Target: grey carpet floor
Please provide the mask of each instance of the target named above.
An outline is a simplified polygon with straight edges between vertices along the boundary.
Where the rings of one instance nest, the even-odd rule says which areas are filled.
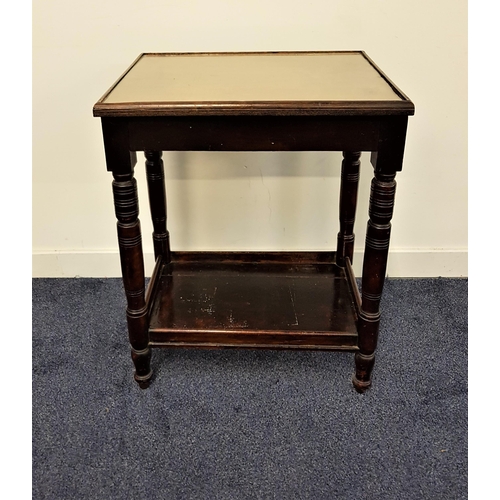
[[[33,429],[33,499],[385,499],[467,499],[467,307],[468,283],[466,279],[388,279],[384,291],[381,329],[372,389],[362,396],[352,389],[353,353],[329,352],[153,350],[154,381],[148,390],[140,390],[133,380],[124,313],[125,301],[120,279],[33,279],[33,361]]]

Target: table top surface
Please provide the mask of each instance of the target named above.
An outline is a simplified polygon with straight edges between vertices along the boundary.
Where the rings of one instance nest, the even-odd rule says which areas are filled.
[[[409,115],[415,113],[413,104],[362,51],[344,52],[186,53],[142,53],[117,81],[94,106],[94,116],[156,116],[209,114],[224,115],[247,114],[254,115],[265,114],[269,115],[300,114],[357,115],[390,114]]]

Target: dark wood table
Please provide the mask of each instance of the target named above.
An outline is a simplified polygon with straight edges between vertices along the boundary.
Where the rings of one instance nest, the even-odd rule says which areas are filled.
[[[355,351],[354,387],[361,393],[370,386],[380,319],[379,307],[385,278],[396,184],[395,175],[402,167],[408,116],[414,114],[414,105],[362,51],[347,52],[298,52],[250,53],[141,54],[93,108],[94,116],[101,117],[107,170],[112,172],[114,201],[123,280],[128,306],[126,312],[136,380],[142,388],[147,388],[152,378],[151,349],[157,347],[225,348],[268,348],[342,350]],[[162,151],[343,151],[340,204],[340,226],[336,252],[171,252],[166,222],[166,197]],[[361,151],[370,151],[373,172],[360,294],[352,269],[354,226]],[[152,220],[156,265],[146,291],[135,173],[136,151],[144,151]]]

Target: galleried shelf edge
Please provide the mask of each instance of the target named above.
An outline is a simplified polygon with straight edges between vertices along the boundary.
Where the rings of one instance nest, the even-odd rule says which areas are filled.
[[[113,192],[123,281],[128,305],[126,312],[136,382],[145,389],[151,381],[151,349],[157,347],[228,348],[265,348],[347,350],[355,352],[354,388],[361,393],[370,386],[380,319],[379,308],[386,270],[397,174],[402,168],[408,116],[414,114],[414,105],[361,50],[336,52],[200,53],[142,53],[94,106],[93,115],[101,118],[107,170],[113,173]],[[340,224],[336,252],[171,252],[166,222],[166,196],[162,151],[308,151],[343,151],[340,200]],[[370,151],[373,171],[360,294],[352,270],[355,216],[361,151]],[[136,152],[144,150],[156,264],[146,291],[135,173]]]

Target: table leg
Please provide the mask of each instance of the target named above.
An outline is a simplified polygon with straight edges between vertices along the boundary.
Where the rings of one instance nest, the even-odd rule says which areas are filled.
[[[396,187],[395,173],[383,173],[377,170],[371,185],[371,192],[369,210],[369,217],[366,238],[362,277],[362,302],[358,320],[359,351],[355,355],[356,372],[353,378],[353,384],[358,392],[364,392],[371,384],[371,373],[374,364],[380,318],[379,308],[386,272],[391,226],[390,221],[392,217]]]
[[[161,255],[166,262],[170,262],[170,252],[169,233],[166,227],[167,214],[166,207],[166,195],[164,173],[164,169],[161,151],[145,151],[146,163],[146,174],[148,186],[150,208],[153,225],[153,239],[155,258],[156,260]]]
[[[353,231],[354,227],[357,199],[360,161],[361,152],[350,152],[344,151],[343,156],[341,175],[340,204],[339,210],[340,226],[340,230],[338,234],[338,240],[336,256],[336,264],[343,267],[345,258],[349,258],[351,263],[353,262],[354,235]]]
[[[113,192],[115,209],[117,220],[117,230],[123,280],[128,307],[126,311],[132,358],[135,366],[135,372],[134,377],[141,388],[148,388],[152,374],[150,366],[151,353],[148,336],[148,312],[145,301],[145,285],[143,256],[138,204],[136,181],[134,177],[133,168],[128,172],[119,172],[113,171]]]

